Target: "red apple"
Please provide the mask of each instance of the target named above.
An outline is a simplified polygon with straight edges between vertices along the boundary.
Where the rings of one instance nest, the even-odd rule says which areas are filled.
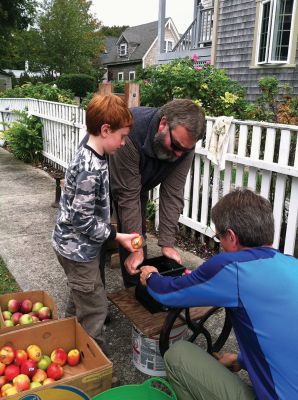
[[[47,378],[47,374],[44,370],[40,369],[37,369],[36,373],[33,375],[32,380],[33,382],[37,382],[41,383]]]
[[[4,321],[5,320],[10,320],[12,315],[13,314],[9,311],[3,311],[2,313]]]
[[[34,361],[36,362],[40,361],[40,360],[42,356],[42,351],[40,347],[36,345],[32,344],[34,345],[29,345],[26,350],[29,358]]]
[[[23,312],[24,314],[28,314],[32,309],[32,301],[30,299],[26,299],[21,302],[21,308],[20,306],[21,312]]]
[[[19,312],[15,312],[14,314],[13,312],[11,319],[15,325],[19,324],[20,323],[19,321],[23,314]]]
[[[6,366],[3,362],[0,362],[0,375],[1,377],[4,373]]]
[[[29,315],[33,317],[37,317],[37,313],[36,313],[32,311],[28,313]]]
[[[51,360],[49,356],[45,355],[43,355],[37,365],[38,368],[40,369],[47,370],[48,366],[51,364]]]
[[[13,327],[14,325],[13,321],[11,320],[5,320],[4,323],[5,327]]]
[[[54,363],[51,363],[48,368],[47,370],[47,374],[48,378],[51,378],[55,380],[59,380],[63,375],[63,371],[64,373],[62,366],[59,365]]]
[[[74,366],[78,364],[80,361],[80,353],[78,349],[73,349],[69,351],[67,355],[67,362],[70,366]]]
[[[46,385],[54,383],[56,381],[52,378],[47,378],[43,381],[43,385]]]
[[[39,302],[35,302],[32,307],[32,311],[37,315],[39,311],[42,307],[44,307],[43,303]]]
[[[7,365],[11,364],[14,359],[14,349],[10,346],[5,346],[0,349],[0,362],[1,362]]]
[[[24,374],[31,378],[35,373],[37,369],[37,363],[34,361],[30,359],[27,360],[22,362],[20,369],[21,370],[21,374]]]
[[[15,351],[15,355],[14,364],[18,366],[19,366],[25,361],[28,359],[28,356],[26,351],[22,349],[18,349]]]
[[[27,390],[30,388],[30,381],[29,377],[25,374],[20,374],[13,379],[13,383],[17,390],[19,392]]]
[[[44,306],[44,307],[41,308],[38,313],[38,316],[40,320],[43,320],[51,318],[51,311],[49,307]]]
[[[53,350],[50,357],[52,362],[54,363],[62,366],[65,365],[65,364],[67,360],[67,354],[63,348],[58,348],[54,350]]]
[[[0,390],[5,383],[6,383],[6,379],[5,376],[0,376]]]
[[[19,301],[15,299],[10,299],[7,304],[7,309],[12,313],[19,311],[20,305]]]
[[[19,376],[20,371],[19,367],[17,365],[11,364],[7,366],[5,370],[5,375],[6,379],[8,382],[13,380],[18,374]]]
[[[28,314],[24,314],[20,317],[19,321],[20,325],[25,325],[33,323],[33,321],[32,316],[31,316]]]

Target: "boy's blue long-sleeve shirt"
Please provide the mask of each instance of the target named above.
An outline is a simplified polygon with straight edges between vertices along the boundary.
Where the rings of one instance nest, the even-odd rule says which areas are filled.
[[[178,277],[165,277],[158,274],[153,274],[148,281],[148,292],[158,301],[168,306],[177,307],[218,306],[227,308],[232,321],[233,327],[241,352],[241,362],[248,372],[258,400],[276,399],[291,400],[298,399],[298,264],[298,260],[292,256],[287,256],[272,248],[266,247],[260,247],[243,250],[239,252],[228,252],[219,254],[207,261],[189,275]]]

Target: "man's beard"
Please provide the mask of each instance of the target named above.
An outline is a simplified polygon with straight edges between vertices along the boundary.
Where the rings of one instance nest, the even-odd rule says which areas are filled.
[[[154,137],[153,142],[153,149],[156,156],[159,160],[161,160],[171,162],[175,162],[180,157],[175,156],[173,152],[171,151],[167,151],[164,147],[164,142],[167,132],[157,132]]]

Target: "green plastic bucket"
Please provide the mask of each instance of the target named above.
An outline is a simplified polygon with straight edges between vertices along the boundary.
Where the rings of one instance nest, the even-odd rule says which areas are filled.
[[[167,381],[161,378],[156,378],[154,377],[147,380],[142,384],[137,385],[139,384],[121,386],[110,389],[99,394],[92,398],[92,400],[178,400],[172,388]],[[161,390],[159,387],[155,387],[154,384],[158,384],[160,386],[164,386],[169,391],[170,395]]]

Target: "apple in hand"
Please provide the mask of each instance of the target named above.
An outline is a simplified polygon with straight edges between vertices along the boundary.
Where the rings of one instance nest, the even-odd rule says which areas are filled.
[[[63,371],[64,373],[62,366],[54,363],[51,363],[48,368],[47,370],[47,374],[48,378],[51,378],[55,380],[59,380],[63,375]]]
[[[16,376],[20,374],[20,370],[18,366],[13,364],[11,364],[7,366],[5,370],[5,375],[7,382],[12,381]]]
[[[29,389],[30,387],[30,381],[29,377],[25,374],[23,374],[21,373],[13,379],[13,384],[16,388],[18,392],[24,391]]]
[[[45,355],[43,355],[39,361],[37,365],[38,369],[47,370],[48,366],[51,364],[51,360],[49,356]]]
[[[32,312],[36,313],[37,315],[39,311],[42,307],[44,307],[43,303],[39,302],[35,302],[34,304],[33,302],[32,311]]]
[[[7,365],[11,364],[14,359],[15,354],[14,353],[14,349],[10,346],[5,346],[0,349],[0,362],[5,363],[3,364]]]
[[[38,318],[41,320],[50,319],[51,317],[51,311],[49,307],[44,306],[44,307],[41,308],[38,312]]]
[[[15,312],[19,311],[20,305],[19,301],[18,301],[15,299],[10,299],[7,304],[7,308],[11,313],[15,313]]]
[[[21,374],[24,374],[31,378],[35,373],[37,370],[37,363],[34,361],[30,359],[27,360],[23,362],[22,363],[20,367]]]
[[[73,349],[69,351],[67,355],[67,362],[70,366],[74,366],[78,364],[80,361],[80,353],[78,349]]]
[[[21,312],[23,312],[24,314],[28,314],[32,309],[32,301],[30,299],[26,299],[21,302],[21,308],[20,306]]]
[[[2,313],[4,321],[5,320],[10,320],[12,315],[13,314],[9,311],[3,311]]]
[[[11,320],[13,321],[14,325],[16,325],[20,323],[19,321],[23,314],[20,312],[16,312],[12,314]]]
[[[20,317],[19,321],[20,325],[25,325],[33,323],[33,321],[32,317],[28,314],[24,314]]]
[[[14,364],[18,366],[19,366],[25,361],[28,359],[28,356],[26,351],[22,349],[18,349],[15,351],[15,355]]]
[[[132,247],[135,249],[138,249],[142,247],[143,239],[141,235],[139,235],[139,236],[131,240]]]
[[[63,348],[58,348],[54,350],[53,350],[50,357],[52,362],[61,366],[65,365],[65,364],[67,360],[67,354]]]

